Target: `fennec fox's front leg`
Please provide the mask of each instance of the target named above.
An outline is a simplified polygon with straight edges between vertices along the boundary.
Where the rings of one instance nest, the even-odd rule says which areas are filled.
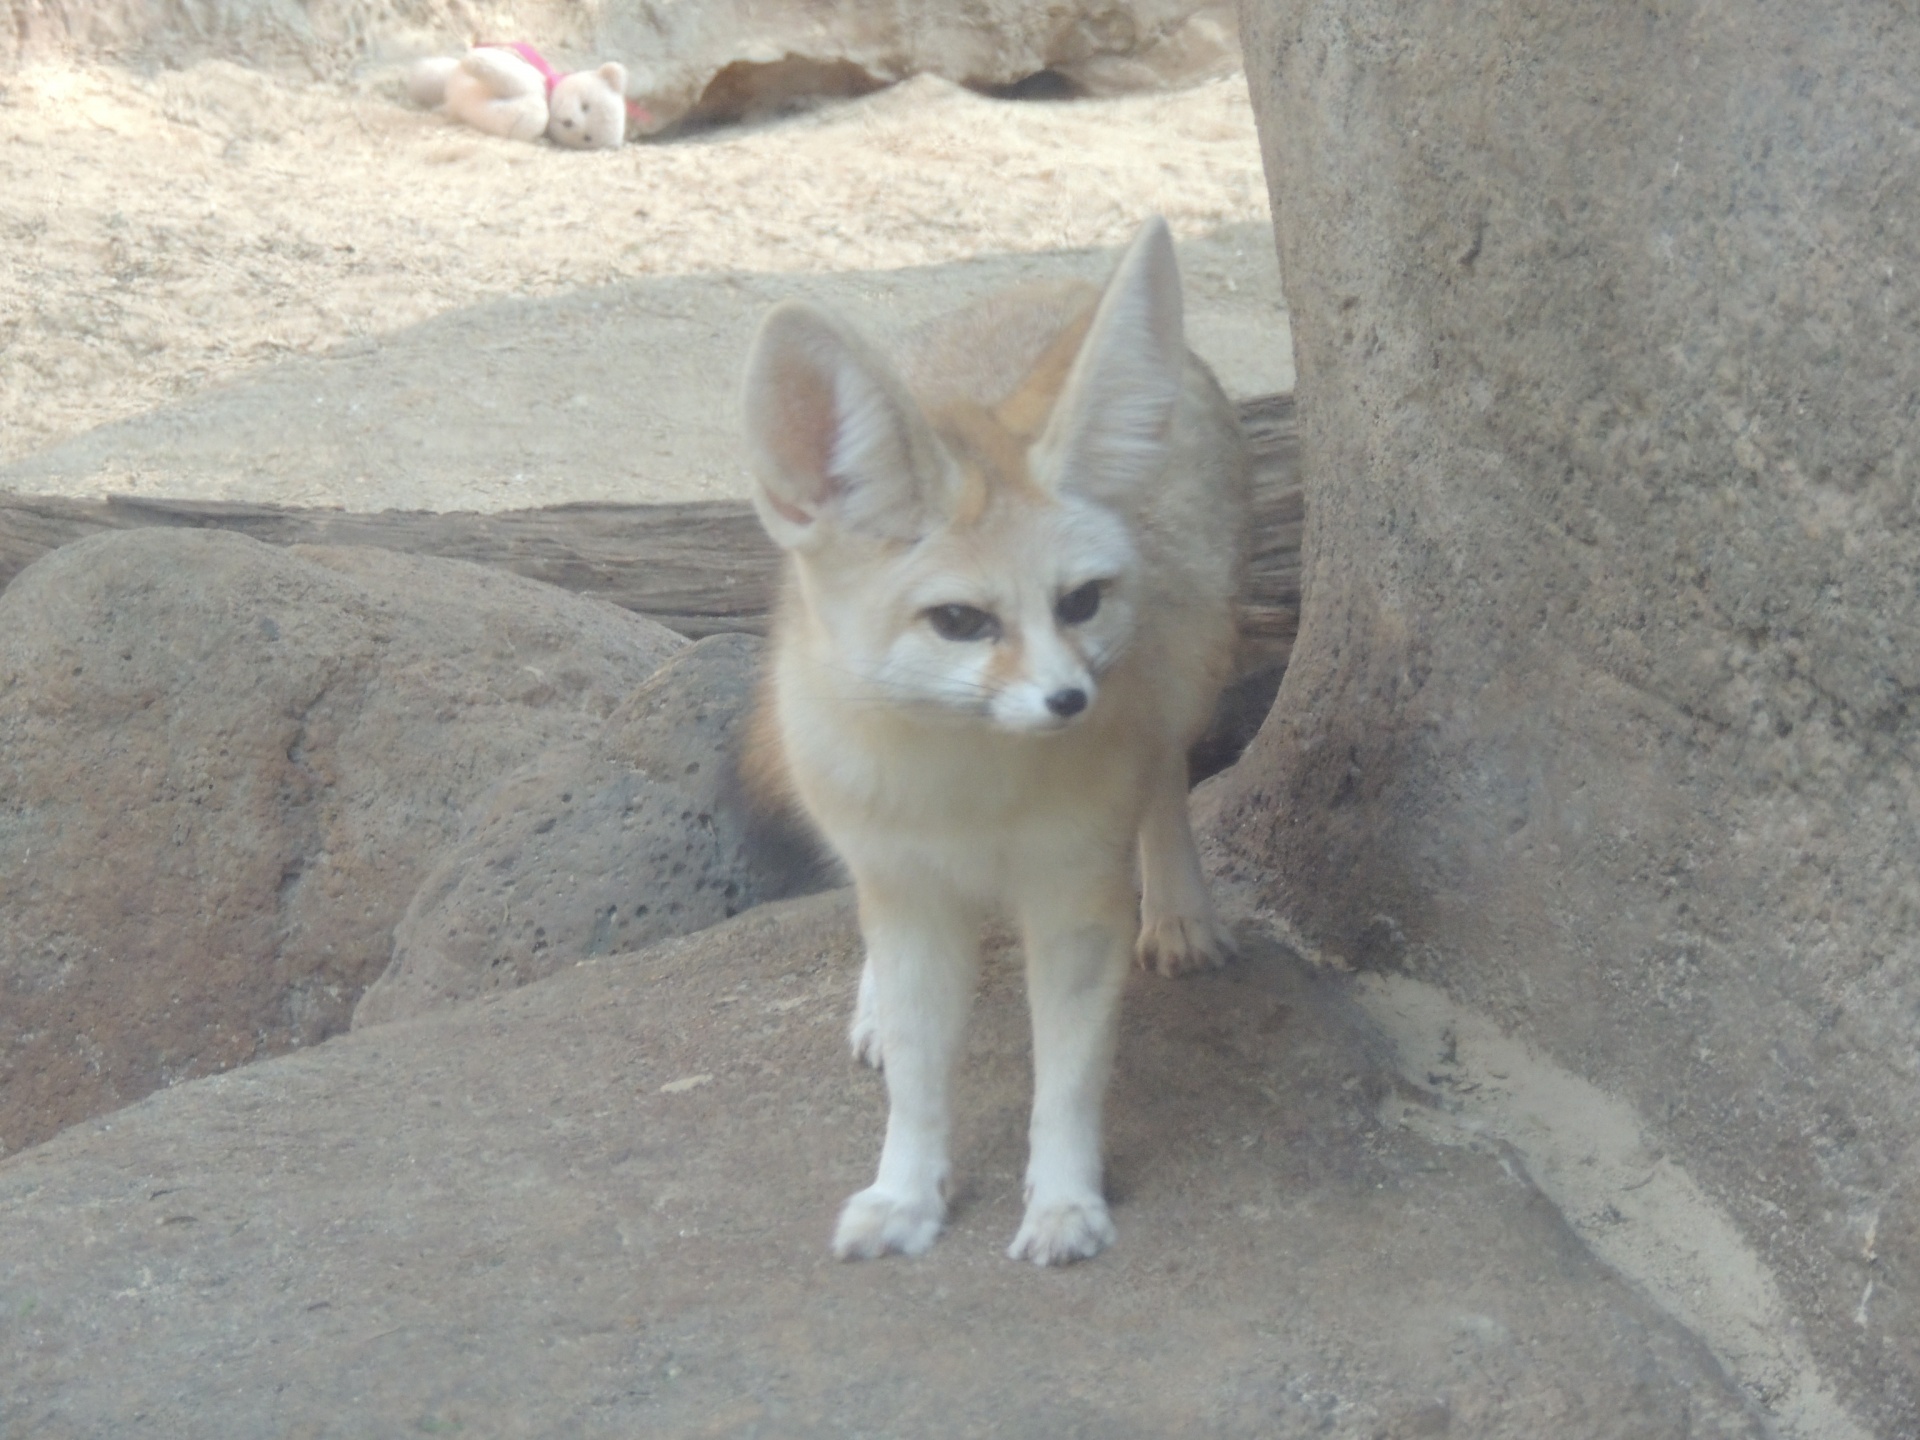
[[[1233,948],[1217,918],[1201,868],[1189,818],[1186,763],[1183,753],[1160,765],[1139,834],[1139,854],[1142,883],[1141,918],[1136,953],[1139,965],[1169,977],[1224,964]]]
[[[1116,1238],[1102,1189],[1102,1124],[1104,1099],[1115,1050],[1121,997],[1134,921],[1132,889],[1123,872],[1099,887],[1037,890],[1020,905],[1033,1036],[1034,1094],[1030,1126],[1025,1215],[1007,1255],[1044,1266],[1094,1257]]]
[[[869,1259],[892,1253],[918,1255],[930,1248],[944,1224],[950,1171],[951,1087],[977,976],[979,915],[929,880],[922,883],[860,875],[857,884],[867,956],[862,978],[863,1007],[871,985],[873,1039],[883,1056],[890,1115],[874,1184],[852,1196],[843,1207],[833,1239],[833,1251],[841,1259]]]

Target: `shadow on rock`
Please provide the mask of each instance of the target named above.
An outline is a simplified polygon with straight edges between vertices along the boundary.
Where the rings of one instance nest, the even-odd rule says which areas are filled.
[[[757,807],[738,782],[736,759],[752,701],[762,642],[745,635],[717,635],[677,656],[618,706],[596,738],[544,753],[488,794],[465,836],[439,858],[396,930],[392,964],[355,1009],[355,1026],[385,1022],[524,984],[575,963],[707,927],[762,902],[822,888],[833,880],[832,866],[796,823]]]

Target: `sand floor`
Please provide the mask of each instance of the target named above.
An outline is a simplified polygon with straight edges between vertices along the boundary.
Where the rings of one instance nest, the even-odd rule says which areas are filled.
[[[0,466],[100,426],[166,407],[292,358],[322,354],[500,299],[549,297],[649,277],[888,270],[1002,255],[1115,246],[1148,211],[1165,213],[1179,236],[1262,232],[1268,205],[1245,82],[1236,77],[1165,95],[1049,103],[995,101],[925,77],[856,101],[670,142],[585,154],[492,139],[406,105],[392,69],[342,86],[213,62],[150,74],[81,63],[25,69],[0,85]],[[1251,283],[1272,266],[1270,247],[1246,260]],[[446,498],[424,493],[399,499],[431,508]],[[86,491],[85,476],[45,488]]]

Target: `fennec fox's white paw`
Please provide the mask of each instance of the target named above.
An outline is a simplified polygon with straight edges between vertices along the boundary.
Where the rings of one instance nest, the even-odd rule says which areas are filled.
[[[1140,967],[1170,978],[1205,969],[1220,968],[1234,954],[1234,948],[1223,927],[1213,917],[1164,916],[1143,922],[1136,945],[1136,958]]]
[[[877,1185],[853,1194],[842,1209],[831,1246],[836,1257],[843,1260],[875,1259],[888,1254],[919,1255],[930,1249],[943,1227],[946,1206],[938,1194],[918,1197],[903,1197],[884,1191]]]
[[[1116,1239],[1116,1232],[1104,1200],[1095,1195],[1040,1204],[1030,1202],[1021,1226],[1007,1252],[1009,1258],[1030,1261],[1039,1266],[1062,1265],[1096,1256]]]

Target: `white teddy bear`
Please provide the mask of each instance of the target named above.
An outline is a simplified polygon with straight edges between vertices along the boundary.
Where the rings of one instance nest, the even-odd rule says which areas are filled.
[[[532,141],[544,134],[555,143],[572,148],[616,148],[624,142],[629,121],[645,123],[645,112],[625,98],[626,70],[619,62],[608,62],[595,69],[563,74],[556,73],[530,44],[480,44],[458,58],[438,57],[419,60],[408,74],[408,91],[415,102],[428,107],[443,105],[449,115],[482,131],[504,138]]]

